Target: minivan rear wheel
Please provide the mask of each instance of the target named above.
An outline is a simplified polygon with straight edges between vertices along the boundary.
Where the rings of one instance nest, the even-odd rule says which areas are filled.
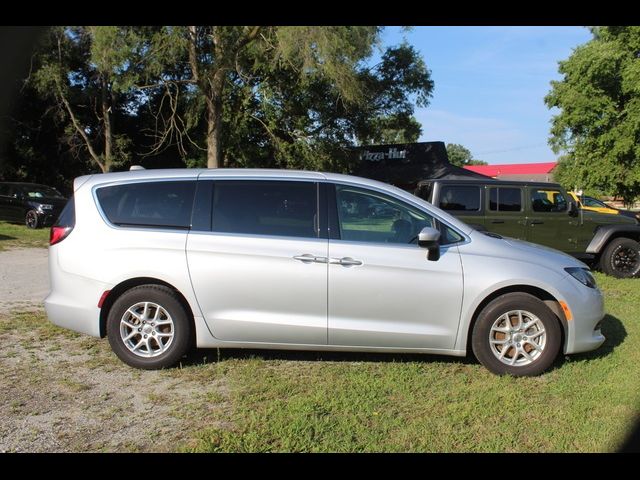
[[[515,376],[534,376],[540,374],[549,368],[558,355],[561,347],[561,331],[559,323],[552,311],[539,299],[527,293],[509,293],[501,296],[490,302],[480,313],[472,333],[472,345],[473,351],[479,361],[492,372],[499,375],[508,374]]]
[[[142,285],[129,289],[115,301],[107,316],[107,336],[114,353],[124,362],[132,367],[144,369],[159,369],[174,366],[190,348],[192,325],[188,314],[175,291],[163,285]]]

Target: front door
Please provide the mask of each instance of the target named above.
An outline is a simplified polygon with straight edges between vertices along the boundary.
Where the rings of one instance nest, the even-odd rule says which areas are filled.
[[[453,349],[459,321],[463,289],[463,278],[460,257],[456,245],[443,246],[439,261],[427,261],[427,251],[416,244],[417,233],[425,226],[434,226],[434,219],[427,213],[391,196],[372,190],[344,185],[335,185],[335,195],[329,195],[329,216],[335,214],[340,231],[329,240],[329,345],[411,348]],[[453,230],[444,232],[443,242],[461,240]]]
[[[328,239],[319,238],[318,217],[318,184],[310,181],[219,180],[213,183],[211,231],[202,226],[188,235],[187,248],[188,265],[197,301],[211,331],[216,338],[228,341],[324,345],[327,341],[327,261]]]
[[[568,215],[568,202],[561,190],[551,187],[541,187],[529,186],[529,211],[527,215],[527,233],[526,240],[535,243],[557,249],[566,252],[574,252],[576,248],[576,237],[578,233],[577,224],[579,220]]]

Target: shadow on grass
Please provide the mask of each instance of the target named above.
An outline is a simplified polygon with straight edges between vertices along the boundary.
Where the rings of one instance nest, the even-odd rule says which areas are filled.
[[[220,348],[222,349],[193,349],[182,361],[182,366],[199,365],[224,360],[235,359],[239,360],[248,359],[258,359],[267,361],[278,360],[313,362],[337,362],[404,363],[421,362],[428,363],[432,362],[466,364],[478,364],[472,354],[466,357],[458,357],[430,354],[408,353],[347,352],[286,350]]]
[[[15,240],[18,238],[14,237],[1,234],[0,235],[0,241],[7,240]]]
[[[570,359],[571,361],[591,360],[605,357],[611,354],[618,346],[622,344],[627,335],[627,332],[622,322],[615,316],[606,314],[602,322],[601,331],[606,338],[605,342],[598,349],[588,352],[575,354],[571,354]],[[567,360],[566,356],[560,355],[555,363],[553,368],[560,368]]]
[[[325,361],[336,362],[370,362],[401,363],[422,362],[427,363],[434,362],[467,365],[479,363],[471,352],[467,357],[458,357],[430,354],[408,353],[387,353],[286,350],[220,348],[222,349],[193,349],[181,362],[183,366],[200,365],[221,360],[238,359],[238,360],[255,358],[263,360],[281,360],[315,362]],[[606,315],[603,320],[602,331],[606,339],[605,343],[594,351],[571,355],[572,360],[587,360],[605,357],[612,353],[614,349],[622,343],[627,335],[626,329],[619,319],[611,315]],[[560,368],[565,361],[565,355],[560,355],[552,368]]]

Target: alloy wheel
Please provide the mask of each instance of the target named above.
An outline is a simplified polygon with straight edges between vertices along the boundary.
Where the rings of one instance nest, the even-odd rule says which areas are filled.
[[[175,329],[173,320],[167,311],[161,305],[151,302],[139,302],[127,309],[120,321],[120,333],[121,339],[127,349],[136,355],[145,358],[157,357],[165,352],[170,346],[174,339]]]
[[[547,340],[546,331],[540,319],[530,312],[523,310],[513,310],[505,313],[496,319],[492,325],[489,335],[490,350],[500,362],[510,366],[526,366],[536,361],[544,351]]]

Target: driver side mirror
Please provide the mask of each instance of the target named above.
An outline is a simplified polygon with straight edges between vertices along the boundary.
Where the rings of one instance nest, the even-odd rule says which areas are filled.
[[[571,201],[569,202],[568,211],[568,215],[572,217],[574,217],[578,215],[578,208],[575,202]]]
[[[439,260],[440,256],[440,244],[439,246],[440,232],[432,227],[424,227],[418,235],[418,245],[422,248],[426,248],[428,251],[427,259],[431,261],[435,261]]]

